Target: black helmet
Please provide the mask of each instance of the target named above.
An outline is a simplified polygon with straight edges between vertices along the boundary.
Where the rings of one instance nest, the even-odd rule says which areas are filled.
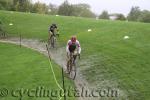
[[[57,26],[54,22],[52,25],[53,26]]]

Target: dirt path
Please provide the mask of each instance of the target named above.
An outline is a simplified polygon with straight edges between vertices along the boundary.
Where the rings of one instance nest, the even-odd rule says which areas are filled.
[[[26,46],[25,47],[33,49],[45,55],[46,56],[48,56],[46,47],[46,43],[42,42],[37,41],[39,40],[26,39],[22,39],[22,46]],[[66,55],[65,48],[64,46],[63,48],[51,49],[50,50],[51,57],[57,64],[65,69],[66,69],[66,57],[65,59]],[[77,69],[77,75],[75,81],[74,80],[77,89],[81,91],[84,86],[84,88],[85,90],[90,91],[90,88],[88,87],[91,87],[86,80],[83,79],[82,74],[81,74],[79,69]],[[18,38],[9,38],[5,39],[1,39],[0,42],[11,43],[15,44],[20,45],[20,39]],[[79,97],[78,100],[97,100],[96,98],[90,97]]]

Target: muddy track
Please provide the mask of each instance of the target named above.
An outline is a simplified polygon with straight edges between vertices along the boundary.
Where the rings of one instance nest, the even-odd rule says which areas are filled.
[[[33,49],[45,55],[45,56],[49,56],[48,55],[46,47],[46,43],[42,42],[39,42],[39,40],[27,39],[22,39],[21,43],[22,45],[22,46]],[[60,66],[64,68],[65,71],[66,67],[66,56],[65,47],[62,48],[50,49],[50,53],[52,60],[53,60]],[[74,81],[75,84],[77,89],[81,91],[84,86],[84,88],[85,90],[90,91],[90,88],[93,86],[90,86],[86,80],[85,80],[80,72],[79,68],[77,68],[77,75],[75,80]],[[20,39],[18,38],[8,38],[6,39],[1,39],[0,42],[8,43],[17,44],[15,45],[20,45]],[[78,100],[97,100],[96,98],[90,97],[78,97]]]

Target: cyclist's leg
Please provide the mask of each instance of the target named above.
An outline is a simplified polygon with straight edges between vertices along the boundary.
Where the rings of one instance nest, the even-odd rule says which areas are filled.
[[[49,31],[48,41],[48,45],[50,45],[52,34],[52,33],[53,32]]]
[[[67,69],[68,73],[69,71],[70,67],[69,69],[70,65],[70,54],[71,53],[67,52]]]
[[[54,40],[52,41],[56,42],[56,36],[57,35],[53,34],[53,38]]]
[[[75,49],[73,53],[73,57],[74,59],[73,63],[74,65],[77,57],[77,49]]]
[[[53,37],[54,39],[54,35],[52,31],[49,31],[49,43],[47,43],[53,47],[54,47],[53,44],[54,42]]]
[[[76,57],[78,56],[74,55],[73,57],[74,59],[73,64],[77,63],[76,62]]]

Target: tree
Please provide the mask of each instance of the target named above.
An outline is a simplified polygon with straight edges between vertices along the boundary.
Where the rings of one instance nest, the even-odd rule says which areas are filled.
[[[0,9],[5,10],[11,10],[11,9],[13,2],[12,0],[0,0]]]
[[[126,20],[126,17],[122,14],[116,14],[116,20]]]
[[[24,2],[24,11],[26,12],[30,12],[31,10],[31,5],[32,7],[31,0],[26,0],[26,2]]]
[[[19,0],[13,0],[13,7],[15,8],[16,4],[17,6],[18,1]],[[14,10],[15,10],[16,9],[14,9]]]
[[[129,21],[138,21],[139,15],[140,17],[141,12],[140,8],[137,6],[133,7],[132,6],[131,10],[128,15],[127,18]]]
[[[73,16],[77,16],[86,17],[94,17],[95,19],[96,15],[90,10],[90,5],[86,4],[77,4],[73,5],[73,10],[74,8],[73,12]]]
[[[99,19],[109,19],[109,15],[107,11],[104,10],[99,16]]]
[[[32,11],[33,13],[46,14],[48,13],[48,8],[45,3],[36,2],[33,6]]]
[[[90,9],[90,5],[86,4],[76,4],[72,5],[74,4],[69,4],[69,3],[67,0],[59,6],[58,10],[58,14],[61,15],[70,16],[74,16],[89,17],[95,17],[95,15]]]
[[[31,0],[13,0],[13,2],[14,10],[24,12],[30,12],[31,8]]]
[[[139,17],[139,21],[143,22],[150,23],[150,11],[146,10],[142,11]]]
[[[58,7],[55,5],[50,3],[48,7],[48,11],[49,9],[48,13],[54,15],[56,15],[58,12]]]
[[[5,9],[6,5],[6,2],[4,0],[0,0],[0,9],[3,9],[1,10]]]
[[[69,3],[67,0],[65,1],[59,6],[58,11],[59,16],[60,15],[71,16],[73,12],[73,6],[70,4]]]

